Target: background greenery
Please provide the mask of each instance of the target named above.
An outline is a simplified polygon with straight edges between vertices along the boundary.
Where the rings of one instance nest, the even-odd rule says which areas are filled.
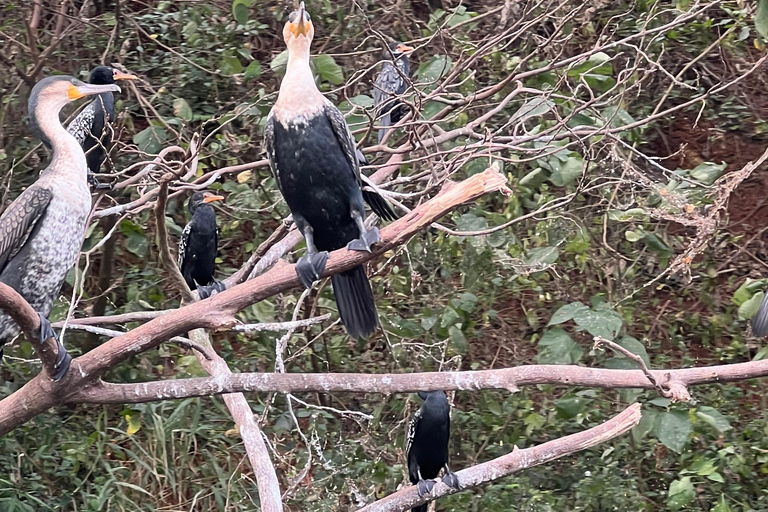
[[[762,168],[738,188],[704,254],[692,262],[690,274],[653,281],[690,242],[696,231],[670,219],[679,214],[668,193],[703,212],[713,203],[715,179],[757,158],[766,146],[766,74],[761,70],[741,83],[700,103],[620,134],[621,146],[595,139],[523,160],[511,150],[499,156],[515,194],[510,200],[491,196],[444,219],[453,230],[479,230],[507,222],[576,191],[571,202],[484,237],[455,237],[433,229],[369,267],[383,329],[367,342],[355,343],[329,322],[292,337],[288,371],[386,372],[497,368],[539,362],[631,369],[628,360],[592,350],[592,335],[612,337],[659,369],[742,362],[766,356],[761,341],[748,336],[746,319],[761,300],[765,262],[766,169]],[[631,435],[483,487],[439,500],[437,510],[530,511],[669,510],[768,511],[768,425],[763,381],[693,388],[694,401],[675,405],[651,392],[537,386],[516,392],[455,393],[451,453],[453,470],[596,425],[638,399],[644,403],[642,420]],[[199,172],[261,159],[261,130],[285,65],[281,29],[290,6],[284,2],[103,1],[86,5],[87,23],[77,25],[46,59],[43,74],[66,72],[83,78],[100,61],[119,63],[142,78],[137,95],[125,89],[118,102],[120,143],[113,164],[118,171],[173,143],[186,145],[195,131],[206,136]],[[259,503],[251,469],[228,412],[219,397],[125,407],[78,406],[51,411],[0,439],[0,510],[126,511],[251,510]],[[298,433],[283,396],[248,396],[272,447],[288,510],[345,510],[393,492],[406,478],[402,442],[408,418],[420,403],[415,396],[299,395],[309,404],[367,413],[372,419],[292,404],[308,445]],[[389,37],[426,44],[412,57],[416,85],[425,92],[461,58],[498,29],[498,14],[483,16],[503,3],[434,1],[334,2],[310,0],[307,4],[316,26],[314,66],[321,89],[344,108],[369,106],[380,46],[374,28]],[[706,13],[653,37],[650,55],[688,87],[673,87],[666,106],[678,104],[744,72],[765,51],[750,2],[716,1]],[[535,53],[522,70],[542,69],[551,61],[588,51],[604,37],[618,39],[700,6],[694,1],[591,2],[571,1],[580,14],[565,22],[564,37],[547,42],[559,18],[543,19],[506,47],[493,48],[460,80],[462,94],[507,77],[527,54]],[[31,49],[26,27],[32,7],[5,2],[0,7],[0,165],[10,184],[6,202],[32,181],[48,157],[23,123],[29,89],[14,68],[28,69],[50,41],[57,18],[47,2],[37,40]],[[108,292],[99,293],[100,252],[92,256],[77,315],[91,314],[103,294],[106,314],[175,307],[179,298],[169,292],[155,255],[148,211],[121,221]],[[219,210],[221,276],[231,274],[289,213],[264,167],[215,183],[228,199]],[[610,90],[630,59],[621,57],[630,48],[618,47],[567,69],[534,74],[522,84],[577,99],[582,81],[598,92]],[[659,71],[650,82],[627,82],[616,100],[584,112],[571,126],[599,123],[599,116],[627,123],[650,114],[669,82]],[[120,365],[110,377],[123,382],[202,375],[195,358],[169,345]],[[273,371],[275,333],[213,335],[218,350],[237,371]],[[544,130],[557,120],[550,112],[572,115],[578,102],[553,96],[552,106],[513,101],[483,127],[494,131],[526,110],[528,130]],[[0,393],[8,396],[37,372],[30,344],[23,342],[8,353]],[[249,322],[289,320],[298,295],[286,293],[248,308],[240,317]],[[655,161],[634,157],[649,182],[628,175],[617,148],[632,148]],[[169,203],[169,225],[176,236],[186,221],[182,202]],[[318,312],[336,309],[328,286],[310,297]],[[69,330],[65,342],[75,354],[97,341]],[[488,158],[470,160],[451,177],[458,180],[487,167]],[[446,120],[443,129],[460,127],[479,114],[469,109]],[[403,166],[402,176],[418,174],[440,159]],[[95,246],[107,228],[102,224],[91,229],[85,248]],[[65,317],[72,278],[52,317]],[[310,472],[298,479],[310,451],[314,460]],[[360,129],[365,122],[358,108],[350,120]],[[114,195],[119,203],[138,195],[134,191]],[[535,12],[545,12],[557,3],[544,1]],[[441,106],[424,104],[426,119]],[[444,26],[458,27],[426,40]],[[418,182],[398,191],[419,192]],[[462,147],[459,138],[440,149]]]

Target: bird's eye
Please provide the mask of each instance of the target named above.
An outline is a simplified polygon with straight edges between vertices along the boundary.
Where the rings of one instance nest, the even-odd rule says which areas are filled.
[[[306,21],[311,21],[311,17],[309,13],[305,11]]]
[[[292,11],[289,15],[288,20],[293,23],[296,22],[297,17],[298,15],[298,11]]]
[[[78,80],[73,78],[72,80],[71,78],[71,82],[73,85],[77,85],[78,84]]]

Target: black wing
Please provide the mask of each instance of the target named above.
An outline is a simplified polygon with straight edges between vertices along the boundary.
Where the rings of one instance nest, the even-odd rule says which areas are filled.
[[[96,113],[96,106],[94,100],[87,105],[69,125],[67,129],[68,132],[73,135],[80,145],[83,146],[91,133]]]
[[[413,416],[411,419],[405,441],[405,448],[409,472],[409,480],[414,484],[419,481],[418,466],[415,460],[415,456],[412,457],[411,450],[421,418],[421,407]]]
[[[394,211],[386,200],[379,194],[375,191],[363,188],[362,193],[364,201],[368,204],[374,213],[384,220],[391,221],[397,220],[398,216]],[[367,165],[369,164],[366,158],[362,152],[356,149],[356,156],[359,166]]]
[[[177,264],[179,268],[183,272],[184,261],[187,247],[189,243],[189,239],[192,227],[192,222],[190,221],[185,227],[182,233],[178,248],[178,257]]]
[[[354,173],[358,183],[361,183],[360,176],[360,168],[357,154],[362,154],[357,151],[355,140],[351,133],[344,117],[338,108],[325,97],[324,106],[324,112],[330,123],[338,141]]]
[[[386,62],[383,67],[374,84],[374,91],[373,91],[375,106],[380,107],[385,102],[394,96],[400,94],[405,91],[406,85],[405,80],[401,74],[390,62]]]
[[[751,323],[753,334],[756,336],[761,337],[768,333],[768,293],[766,293],[756,315],[752,318]]]
[[[44,214],[52,198],[52,192],[47,189],[33,185],[21,194],[6,210],[0,218],[0,272],[4,269],[8,261],[18,253],[27,241],[38,222]]]
[[[279,169],[274,144],[274,116],[271,110],[268,116],[264,131],[264,145],[271,171],[277,183],[278,188],[283,196],[286,196],[283,192],[279,175]]]

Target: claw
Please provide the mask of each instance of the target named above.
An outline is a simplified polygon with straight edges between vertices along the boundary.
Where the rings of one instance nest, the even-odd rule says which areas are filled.
[[[417,484],[417,490],[420,498],[426,494],[430,494],[434,488],[435,482],[434,480],[425,480],[421,479]]]
[[[329,254],[327,251],[324,251],[313,254],[308,254],[300,258],[296,265],[296,272],[305,288],[310,289],[315,281],[319,280],[324,270]]]
[[[371,253],[371,246],[380,240],[380,236],[378,228],[374,227],[360,235],[361,238],[350,241],[347,245],[347,249]]]
[[[214,292],[218,293],[226,290],[226,284],[220,281],[214,281],[213,284],[205,286],[197,286],[198,293],[200,300],[206,299],[215,293]]]
[[[448,486],[454,489],[460,489],[460,486],[458,478],[455,473],[449,471],[442,477],[442,482]]]
[[[57,345],[57,358],[54,367],[56,371],[53,377],[54,382],[61,380],[68,370],[72,359],[63,345],[56,335],[56,334],[52,327],[50,322],[42,313],[38,312],[38,314],[40,321],[40,342],[41,344],[46,340],[50,338],[55,338]]]
[[[111,183],[101,183],[95,176],[95,175],[89,172],[88,177],[88,183],[96,190],[112,190],[113,186]]]

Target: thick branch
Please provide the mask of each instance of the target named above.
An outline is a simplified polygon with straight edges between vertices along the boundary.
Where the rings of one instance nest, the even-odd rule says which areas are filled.
[[[421,499],[415,486],[407,487],[359,510],[363,512],[404,512],[416,505],[447,495],[461,492],[515,473],[528,468],[546,463],[569,454],[590,448],[626,433],[641,420],[641,405],[636,403],[630,406],[617,416],[593,428],[525,449],[515,450],[511,453],[481,464],[476,465],[456,473],[462,489],[456,490],[438,481],[431,494]]]

